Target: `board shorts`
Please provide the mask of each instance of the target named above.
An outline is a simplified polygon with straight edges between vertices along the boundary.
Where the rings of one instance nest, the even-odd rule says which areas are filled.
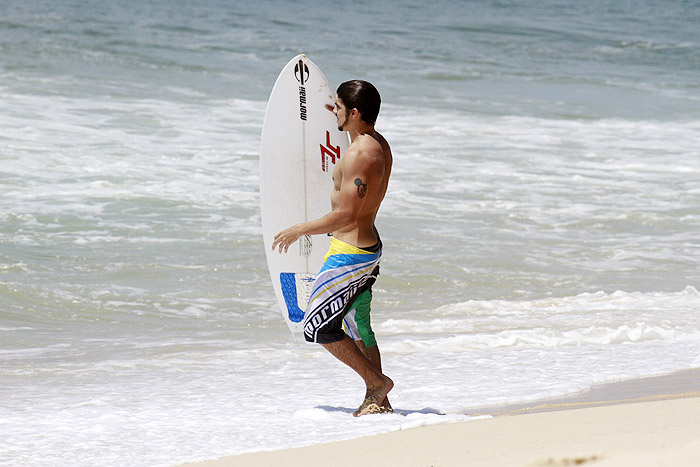
[[[373,247],[362,249],[333,238],[329,250],[324,259],[324,263],[315,280],[303,322],[303,328],[306,341],[323,344],[328,344],[342,340],[346,335],[343,326],[344,321],[348,335],[355,340],[362,339],[367,347],[376,345],[369,318],[371,296],[371,288],[379,274],[379,263],[382,251],[381,240]]]

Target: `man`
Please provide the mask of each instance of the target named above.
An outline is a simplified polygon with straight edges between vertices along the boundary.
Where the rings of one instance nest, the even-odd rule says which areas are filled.
[[[381,101],[379,93],[373,85],[365,81],[353,80],[339,85],[334,108],[325,106],[336,115],[339,130],[349,132],[351,143],[333,171],[334,188],[331,194],[331,212],[321,218],[292,226],[276,235],[271,248],[286,252],[290,245],[303,235],[325,234],[331,232],[333,236],[323,267],[317,276],[303,323],[306,341],[321,343],[328,351],[359,374],[365,382],[366,392],[364,400],[353,416],[392,411],[387,395],[393,386],[393,381],[382,373],[380,354],[370,326],[369,305],[371,298],[371,287],[377,276],[382,244],[374,224],[378,210],[386,192],[392,166],[392,155],[388,142],[374,128]],[[341,329],[344,323],[348,334]]]

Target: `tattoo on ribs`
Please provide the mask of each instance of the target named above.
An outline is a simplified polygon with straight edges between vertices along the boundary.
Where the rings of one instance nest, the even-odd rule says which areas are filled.
[[[356,178],[354,182],[357,187],[357,191],[358,195],[360,198],[364,198],[367,192],[367,184],[364,184],[360,178]]]

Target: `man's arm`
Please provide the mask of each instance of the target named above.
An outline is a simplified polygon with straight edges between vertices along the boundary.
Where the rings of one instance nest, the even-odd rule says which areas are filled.
[[[321,218],[295,225],[282,231],[275,236],[272,246],[273,251],[279,246],[279,251],[287,252],[289,246],[303,235],[325,234],[345,228],[355,223],[364,202],[373,169],[377,169],[372,166],[376,163],[375,158],[364,155],[359,152],[355,154],[349,153],[344,154],[348,168],[344,170],[339,196],[339,201],[333,210]]]

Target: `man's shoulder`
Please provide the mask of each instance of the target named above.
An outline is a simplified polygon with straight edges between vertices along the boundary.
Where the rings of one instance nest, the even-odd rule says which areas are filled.
[[[359,156],[364,156],[375,157],[383,155],[383,148],[381,143],[371,135],[364,134],[357,137],[351,146],[353,146]]]
[[[362,135],[357,137],[352,143],[346,152],[341,158],[342,170],[368,170],[372,172],[379,170],[380,165],[382,168],[384,163],[382,156],[383,152],[380,144],[374,140],[371,136]]]

